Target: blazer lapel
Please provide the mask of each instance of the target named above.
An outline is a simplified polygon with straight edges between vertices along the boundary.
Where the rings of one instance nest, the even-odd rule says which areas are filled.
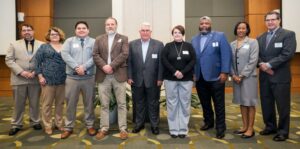
[[[281,29],[280,27],[274,34],[269,43],[267,48],[265,49],[269,50],[273,48],[275,46],[271,46],[274,45],[275,41],[279,36],[282,30]]]
[[[211,32],[207,37],[207,39],[204,45],[204,47],[202,53],[205,51],[208,45],[212,39],[214,32]],[[201,44],[201,40],[199,41],[200,43],[198,44]],[[200,39],[201,39],[201,38],[200,37]],[[200,47],[201,47],[201,46],[200,45]]]
[[[118,43],[120,39],[121,41],[119,34],[116,34],[113,41],[111,49],[110,53],[111,51],[111,54],[113,50],[114,50],[117,43],[117,41]]]
[[[103,53],[104,51],[103,55],[104,53],[107,57],[108,55],[108,49],[109,51],[108,46],[108,35],[107,34],[102,38],[104,39],[99,41],[103,43],[101,43],[104,47],[103,51],[104,49]]]
[[[143,64],[143,59],[142,48],[142,44],[140,40],[138,40],[135,45],[134,49],[138,50],[136,51],[138,54],[138,61],[141,61],[139,62]]]
[[[149,45],[147,51],[145,62],[145,64],[148,60],[149,58],[150,60],[151,56],[153,49],[152,51],[153,47],[153,44],[151,39],[150,38]]]

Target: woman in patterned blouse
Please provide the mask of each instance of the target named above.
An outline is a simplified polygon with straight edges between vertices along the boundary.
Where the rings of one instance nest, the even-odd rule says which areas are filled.
[[[63,128],[63,108],[65,96],[65,82],[66,76],[65,69],[66,65],[61,56],[62,44],[65,38],[64,32],[60,29],[56,27],[51,27],[48,31],[45,37],[47,43],[42,45],[38,50],[35,57],[36,63],[36,72],[38,76],[40,85],[42,86],[42,120],[45,127],[45,132],[48,134],[52,134],[53,130],[52,129],[52,105],[55,100],[55,128],[62,130]]]

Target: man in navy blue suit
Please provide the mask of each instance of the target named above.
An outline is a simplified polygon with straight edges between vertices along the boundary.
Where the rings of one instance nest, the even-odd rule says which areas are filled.
[[[192,44],[195,50],[197,59],[195,67],[195,74],[196,86],[197,92],[203,109],[204,125],[199,129],[203,130],[207,130],[214,127],[214,113],[211,100],[212,99],[214,107],[216,118],[216,138],[220,139],[224,137],[226,128],[225,119],[225,82],[230,71],[231,59],[231,49],[229,44],[223,32],[211,31],[211,24],[212,22],[210,17],[204,16],[200,18],[199,29],[200,32],[192,38]]]

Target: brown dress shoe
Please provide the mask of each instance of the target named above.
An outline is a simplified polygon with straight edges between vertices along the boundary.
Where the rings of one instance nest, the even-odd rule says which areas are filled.
[[[108,135],[108,132],[103,130],[102,130],[98,132],[96,136],[96,139],[99,140],[103,139],[104,137]]]
[[[128,133],[125,131],[121,131],[120,133],[120,137],[123,141],[124,140],[128,138]]]
[[[96,131],[94,128],[88,128],[87,131],[90,136],[92,136],[96,135],[97,132]]]
[[[71,131],[64,131],[61,135],[61,139],[65,139],[69,137],[73,132]]]

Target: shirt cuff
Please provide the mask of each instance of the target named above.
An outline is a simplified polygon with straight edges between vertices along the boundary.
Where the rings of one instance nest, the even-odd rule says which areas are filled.
[[[268,68],[272,68],[273,67],[269,64],[271,63],[266,63],[266,64]]]

